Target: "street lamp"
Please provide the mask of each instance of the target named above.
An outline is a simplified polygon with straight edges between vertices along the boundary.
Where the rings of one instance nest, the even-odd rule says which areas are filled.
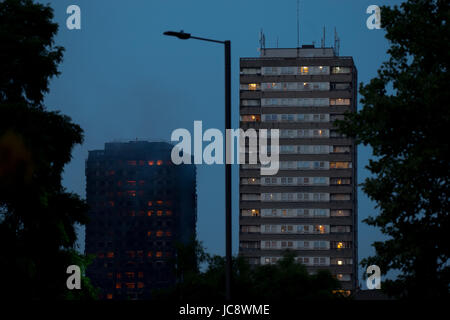
[[[231,156],[231,150],[229,150],[231,143],[226,143],[225,179],[226,178],[225,194],[226,210],[225,214],[226,248],[226,264],[225,268],[226,284],[226,299],[231,300],[232,252],[232,233],[231,194],[231,159],[228,158]],[[221,41],[193,36],[189,33],[186,33],[182,31],[179,32],[169,31],[162,33],[167,36],[172,36],[184,40],[193,39],[224,44],[225,52],[225,131],[226,140],[232,138],[227,133],[227,129],[231,129],[231,43],[229,40]]]

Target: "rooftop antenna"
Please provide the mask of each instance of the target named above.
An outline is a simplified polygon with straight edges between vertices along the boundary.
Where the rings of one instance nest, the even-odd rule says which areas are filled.
[[[260,50],[265,49],[265,36],[263,32],[263,30],[261,27],[260,36],[260,40],[259,38],[260,46]]]
[[[321,48],[325,48],[325,34],[326,36],[325,29],[325,25],[323,28],[323,36],[321,40]]]
[[[340,44],[340,40],[337,33],[336,28],[335,26],[334,31],[334,45],[335,53],[338,57],[339,56]]]
[[[299,24],[299,0],[297,0],[297,48],[301,47],[300,46],[299,33],[300,32],[299,27],[300,29]]]

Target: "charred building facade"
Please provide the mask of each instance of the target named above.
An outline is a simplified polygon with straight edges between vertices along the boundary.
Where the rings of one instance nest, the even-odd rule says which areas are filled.
[[[88,267],[87,274],[95,286],[101,288],[101,299],[150,299],[152,290],[167,287],[174,284],[176,279],[173,270],[176,242],[187,243],[196,235],[196,170],[194,165],[174,165],[171,161],[172,144],[162,142],[132,141],[125,143],[106,143],[104,150],[90,151],[86,162],[87,192],[87,201],[90,208],[89,214],[90,220],[86,228],[86,254],[95,256],[93,263]]]

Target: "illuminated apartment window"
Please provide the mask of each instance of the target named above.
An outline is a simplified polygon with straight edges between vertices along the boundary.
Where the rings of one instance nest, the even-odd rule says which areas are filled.
[[[138,282],[138,283],[137,287],[141,289],[142,288],[144,287],[144,283],[142,282]]]
[[[122,288],[122,284],[119,282],[117,282],[116,285],[116,289],[118,289]]]
[[[133,279],[135,275],[135,273],[133,272],[125,272],[126,275],[128,279]]]
[[[163,252],[159,251],[157,252],[156,253],[156,257],[159,257],[157,258],[162,257],[162,253]]]
[[[246,122],[259,122],[260,120],[260,115],[242,115],[241,117],[241,121]]]
[[[342,105],[346,106],[350,105],[350,99],[346,98],[347,99],[341,98],[338,98],[334,99],[330,99],[330,105]]]
[[[154,211],[151,210],[147,211],[147,216],[152,216],[153,212]]]
[[[163,231],[159,230],[156,232],[156,236],[158,237],[162,237],[164,233]]]
[[[331,73],[332,72],[334,74],[347,74],[351,72],[351,68],[347,67],[343,67],[335,66],[337,67],[332,67]]]
[[[305,75],[303,74],[308,74],[309,70],[309,67],[305,66],[301,66],[303,67],[300,67],[300,74]]]
[[[148,237],[150,237],[152,233],[151,231],[148,231],[147,234]]]
[[[130,190],[128,191],[127,192],[128,196],[132,197],[136,197],[136,191],[134,190]]]
[[[260,84],[256,83],[251,83],[249,84],[248,85],[248,90],[254,91],[255,90],[259,90],[260,88]]]
[[[163,211],[161,210],[157,210],[157,216],[162,216],[163,215]]]
[[[159,166],[163,164],[163,161],[161,160],[157,160],[157,165]]]
[[[161,200],[159,200],[155,202],[159,205],[162,205],[163,203],[163,201]]]
[[[151,166],[155,165],[154,164],[154,161],[148,161],[148,165]]]
[[[317,225],[315,226],[315,230],[317,233],[321,233],[322,234],[326,232],[326,230],[324,226],[322,225]]]
[[[108,258],[114,258],[114,252],[108,252],[107,255]]]
[[[333,209],[335,210],[331,210],[331,216],[338,217],[350,216],[351,211],[347,209]]]
[[[114,297],[113,296],[111,293],[108,293],[106,296],[107,299],[110,300]]]
[[[153,205],[152,201],[148,201],[148,206],[152,206]]]
[[[330,169],[347,169],[352,167],[351,164],[351,162],[330,162]]]
[[[166,231],[166,236],[170,237],[171,235],[172,237],[172,232],[170,231]]]
[[[152,251],[150,251],[147,253],[147,257],[152,257]]]
[[[172,216],[172,211],[168,210],[166,212],[166,216]]]

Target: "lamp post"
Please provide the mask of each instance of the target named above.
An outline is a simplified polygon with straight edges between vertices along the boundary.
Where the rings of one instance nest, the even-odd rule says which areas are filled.
[[[232,252],[232,233],[231,194],[231,159],[228,158],[232,155],[229,149],[231,144],[229,140],[232,137],[227,134],[227,129],[231,129],[231,43],[229,40],[221,41],[193,36],[189,33],[186,33],[182,31],[179,32],[169,31],[162,33],[167,36],[172,36],[184,40],[193,39],[217,43],[223,44],[225,49],[225,124],[226,150],[225,173],[225,197],[226,209],[225,216],[226,250],[226,264],[225,268],[226,286],[226,299],[231,300]]]

